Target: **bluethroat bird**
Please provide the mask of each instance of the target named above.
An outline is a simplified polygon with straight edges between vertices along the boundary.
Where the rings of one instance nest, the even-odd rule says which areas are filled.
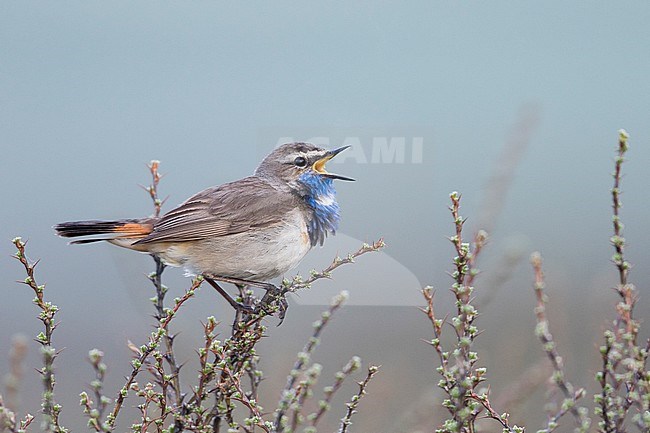
[[[190,274],[201,275],[235,308],[251,309],[236,302],[217,282],[223,282],[262,288],[268,290],[279,290],[268,281],[296,267],[313,246],[322,245],[328,234],[334,234],[339,224],[340,214],[333,183],[335,179],[350,181],[355,179],[327,172],[324,165],[349,145],[332,151],[308,143],[296,142],[279,146],[263,159],[252,176],[201,191],[160,217],[106,221],[97,220],[64,222],[53,227],[59,236],[84,238],[70,243],[77,244],[104,241],[122,247],[156,256],[166,265],[185,268]],[[287,306],[283,297],[280,312],[281,319]]]

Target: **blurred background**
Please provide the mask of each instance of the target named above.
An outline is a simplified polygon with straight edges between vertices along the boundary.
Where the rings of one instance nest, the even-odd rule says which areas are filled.
[[[94,347],[104,350],[109,367],[107,393],[113,396],[130,369],[127,339],[141,345],[153,324],[152,288],[145,276],[154,269],[151,258],[108,245],[67,246],[50,228],[60,221],[147,216],[152,211],[149,197],[137,185],[150,183],[146,163],[159,158],[165,176],[159,189],[168,209],[203,188],[249,175],[267,152],[284,140],[310,140],[331,148],[353,144],[329,169],[356,178],[358,182],[337,184],[343,217],[339,234],[309,255],[298,271],[325,267],[335,255],[354,251],[363,243],[384,237],[388,248],[336,273],[334,279],[294,297],[283,326],[269,319],[269,336],[260,347],[266,379],[262,386],[263,405],[272,411],[295,357],[329,298],[343,288],[350,291],[350,305],[339,313],[325,333],[315,359],[324,365],[323,386],[352,355],[382,366],[355,420],[355,432],[430,432],[443,418],[433,404],[439,397],[433,352],[420,340],[432,338],[426,318],[418,309],[421,285],[437,287],[437,310],[442,316],[454,306],[449,292],[452,249],[445,237],[452,232],[448,193],[461,191],[468,239],[481,226],[491,233],[479,266],[483,272],[476,282],[482,334],[477,343],[482,365],[487,366],[494,398],[533,432],[543,421],[544,382],[513,398],[510,383],[544,369],[542,350],[534,336],[534,299],[528,255],[538,249],[545,258],[551,322],[572,383],[593,389],[601,331],[613,317],[615,270],[611,262],[611,172],[619,127],[631,133],[629,159],[624,168],[623,218],[633,281],[642,291],[636,315],[649,318],[650,210],[648,195],[650,156],[650,5],[646,2],[430,2],[281,2],[265,3],[185,2],[1,2],[0,11],[0,375],[8,372],[12,337],[33,338],[40,330],[30,291],[13,281],[23,279],[10,240],[19,235],[28,240],[31,259],[42,258],[37,277],[48,284],[47,297],[62,308],[54,345],[59,348],[57,398],[64,406],[62,422],[77,431],[86,429],[77,396],[94,377],[86,353]],[[205,286],[174,323],[187,386],[197,374],[193,350],[201,340],[200,321],[210,314],[225,322],[221,331],[228,334],[231,312],[213,290]],[[25,379],[20,383],[21,411],[37,412],[41,381],[32,371],[41,364],[36,343],[28,342]],[[334,429],[355,386],[351,381],[341,392],[326,425]],[[181,270],[169,269],[164,276],[174,298],[189,284]],[[128,413],[120,428],[131,426]]]

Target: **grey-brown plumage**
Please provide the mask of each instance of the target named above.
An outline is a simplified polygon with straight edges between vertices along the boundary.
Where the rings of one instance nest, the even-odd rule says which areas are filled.
[[[141,244],[164,241],[179,242],[200,240],[210,237],[231,235],[280,223],[288,211],[305,205],[298,195],[292,193],[287,186],[263,177],[251,176],[237,181],[201,191],[176,208],[170,211],[154,224],[152,233],[135,243]]]
[[[61,223],[54,228],[63,237],[85,237],[74,243],[84,243],[104,240],[125,248],[157,255],[165,264],[185,267],[189,272],[242,280],[266,281],[283,274],[297,265],[310,249],[336,230],[339,214],[332,183],[334,179],[353,180],[342,176],[329,173],[324,168],[326,162],[342,150],[329,151],[307,143],[289,143],[277,148],[264,159],[252,176],[201,191],[159,218],[148,218],[113,221],[84,221]]]

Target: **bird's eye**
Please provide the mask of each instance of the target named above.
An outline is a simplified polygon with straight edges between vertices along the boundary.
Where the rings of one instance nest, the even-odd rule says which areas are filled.
[[[299,167],[304,167],[307,165],[307,161],[304,157],[301,156],[297,157],[296,157],[293,164]]]

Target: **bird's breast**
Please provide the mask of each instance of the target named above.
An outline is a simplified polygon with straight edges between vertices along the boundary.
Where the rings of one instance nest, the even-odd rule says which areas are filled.
[[[252,227],[244,232],[225,236],[213,237],[191,243],[191,247],[182,250],[183,258],[168,257],[190,269],[194,273],[204,273],[235,278],[259,281],[267,281],[283,274],[296,267],[312,247],[308,227],[308,221],[303,210],[297,208],[288,211],[278,223],[262,227]]]

